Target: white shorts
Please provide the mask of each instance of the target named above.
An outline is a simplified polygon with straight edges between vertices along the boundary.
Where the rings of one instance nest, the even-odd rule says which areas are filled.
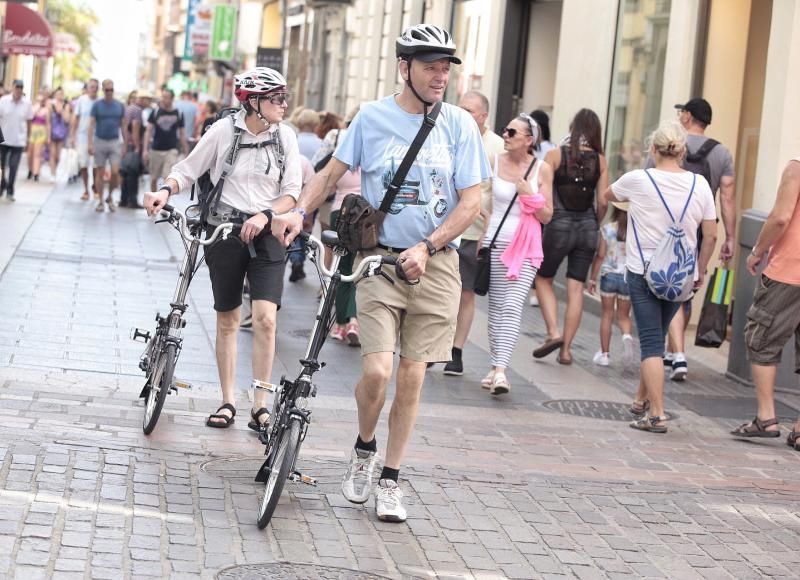
[[[88,142],[82,142],[76,141],[76,148],[78,159],[78,165],[80,169],[90,168],[92,159],[89,155],[88,150]]]

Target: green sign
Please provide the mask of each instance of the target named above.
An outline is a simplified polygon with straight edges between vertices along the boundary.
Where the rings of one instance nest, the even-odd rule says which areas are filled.
[[[213,60],[230,61],[234,59],[235,53],[235,36],[237,24],[237,7],[229,5],[215,5],[214,11],[210,49],[210,58]]]

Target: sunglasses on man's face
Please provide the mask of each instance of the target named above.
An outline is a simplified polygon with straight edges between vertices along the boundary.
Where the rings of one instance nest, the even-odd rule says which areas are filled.
[[[506,135],[507,133],[510,138],[514,138],[519,132],[516,128],[509,127],[505,127],[502,132]],[[531,135],[529,134],[524,134],[529,136]]]
[[[113,93],[114,91],[114,89],[112,88],[104,88],[103,91],[107,93]]]

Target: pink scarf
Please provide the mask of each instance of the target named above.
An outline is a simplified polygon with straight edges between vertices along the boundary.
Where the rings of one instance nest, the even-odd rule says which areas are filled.
[[[542,229],[541,224],[535,216],[533,212],[546,206],[546,201],[543,195],[537,193],[530,195],[519,195],[518,199],[522,214],[512,240],[501,256],[501,259],[508,269],[506,275],[508,280],[517,280],[523,263],[526,259],[530,260],[533,266],[538,269],[543,261],[542,238]]]

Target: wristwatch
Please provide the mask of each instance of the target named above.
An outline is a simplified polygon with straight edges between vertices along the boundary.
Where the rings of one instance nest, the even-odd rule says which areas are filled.
[[[291,213],[299,213],[304,220],[305,220],[306,216],[307,215],[305,210],[304,209],[299,207],[295,207],[290,210]]]
[[[430,257],[437,253],[437,249],[431,241],[427,238],[426,237],[423,241],[423,242],[426,246]]]
[[[172,196],[172,189],[169,185],[163,184],[159,189],[159,191],[163,190],[167,191],[168,195]]]

